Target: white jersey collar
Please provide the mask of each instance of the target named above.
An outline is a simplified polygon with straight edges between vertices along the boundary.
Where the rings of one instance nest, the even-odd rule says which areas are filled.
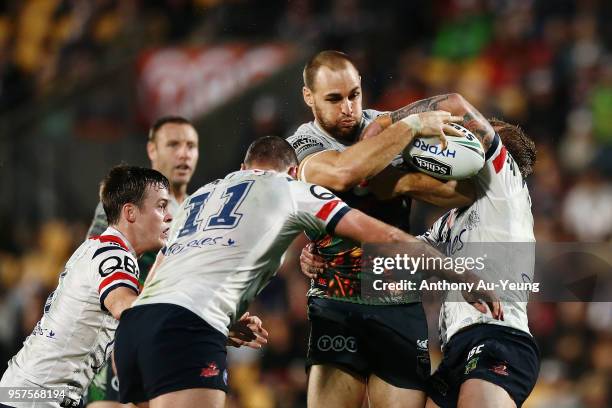
[[[128,248],[126,249],[136,257],[137,255],[133,247],[127,238],[118,230],[113,227],[109,226],[101,235],[102,236],[113,236],[119,238],[119,240],[124,244],[120,246],[126,247]]]

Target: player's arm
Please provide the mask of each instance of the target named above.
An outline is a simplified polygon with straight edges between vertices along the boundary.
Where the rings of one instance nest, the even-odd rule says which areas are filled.
[[[423,243],[417,238],[372,217],[356,209],[352,209],[328,190],[320,186],[297,182],[291,182],[290,187],[296,207],[295,221],[299,228],[310,232],[309,236],[322,236],[326,234],[344,237],[360,243]],[[451,269],[444,269],[435,272],[437,276],[455,281],[466,279],[467,273],[460,276]],[[443,256],[440,252],[428,245],[419,245],[427,247],[426,256],[438,257]]]
[[[358,142],[341,152],[328,150],[310,155],[301,162],[299,170],[300,179],[326,187],[336,191],[345,191],[380,172],[417,136],[422,137],[440,137],[445,142],[444,133],[457,134],[456,130],[446,124],[452,121],[460,121],[461,118],[451,116],[448,112],[436,111],[408,115],[402,119],[392,124],[374,140],[366,140]]]
[[[130,307],[140,292],[141,286],[138,280],[138,267],[136,259],[133,256],[124,246],[118,246],[111,243],[106,244],[108,245],[101,246],[93,253],[91,265],[92,275],[96,277],[92,282],[97,290],[99,295],[100,306],[103,311],[108,311],[115,319],[119,319],[124,310]]]
[[[452,208],[468,206],[472,204],[476,199],[476,195],[474,187],[471,181],[467,180],[461,181],[449,180],[451,181],[442,181],[420,172],[414,172],[408,173],[396,168],[389,166],[369,181],[368,186],[369,190],[382,200],[389,199],[402,195],[408,195],[416,199],[444,208]]]
[[[364,134],[368,132],[380,132],[379,128],[386,129],[406,117],[412,114],[434,110],[444,110],[449,112],[453,115],[457,115],[462,117],[463,121],[462,125],[472,132],[481,142],[485,151],[490,147],[495,135],[494,129],[482,114],[467,101],[464,97],[457,93],[440,95],[417,101],[395,111],[380,116],[375,120],[376,124],[369,129],[364,130]]]
[[[239,347],[244,346],[256,349],[262,348],[266,343],[267,345],[268,334],[267,330],[263,327],[263,323],[259,317],[255,316],[251,316],[249,312],[245,312],[239,320],[229,327],[227,346]]]
[[[130,308],[132,304],[137,297],[137,293],[132,289],[125,287],[119,287],[114,289],[108,294],[104,300],[104,305],[111,314],[115,319],[119,320],[121,315],[126,309]]]
[[[365,214],[352,208],[339,221],[335,229],[335,234],[363,243],[413,243],[411,247],[406,248],[409,255],[419,256],[423,255],[426,259],[444,258],[444,255],[432,246],[415,237]],[[472,293],[463,293],[464,298],[474,307],[482,313],[486,313],[490,310],[494,318],[503,320],[503,309],[499,298],[494,291],[476,291]],[[480,279],[478,275],[467,270],[462,273],[458,273],[445,262],[441,262],[440,268],[421,270],[425,279],[432,276],[436,276],[449,281],[463,283],[473,283],[476,288]],[[398,252],[393,251],[389,256],[394,256]],[[483,301],[487,304],[488,308],[484,305]],[[417,243],[421,245],[413,245]]]

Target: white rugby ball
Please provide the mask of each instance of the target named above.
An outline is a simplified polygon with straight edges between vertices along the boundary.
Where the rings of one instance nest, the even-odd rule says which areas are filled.
[[[460,137],[447,135],[447,148],[442,151],[440,139],[436,138],[416,138],[403,152],[404,160],[420,171],[437,178],[448,180],[460,180],[473,176],[483,167],[485,160],[485,152],[479,140],[467,129],[454,123],[450,123],[453,127],[463,133],[466,137]]]

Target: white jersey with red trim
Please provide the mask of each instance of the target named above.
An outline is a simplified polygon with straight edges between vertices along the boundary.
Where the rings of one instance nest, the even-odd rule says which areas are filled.
[[[501,141],[497,134],[487,152],[485,166],[474,178],[477,199],[471,206],[461,209],[453,209],[436,221],[430,230],[419,238],[441,248],[450,256],[476,257],[483,256],[483,249],[487,252],[491,252],[484,263],[487,268],[480,274],[489,282],[499,283],[500,279],[515,282],[532,282],[534,274],[534,244],[533,221],[529,191],[516,163]],[[496,320],[479,312],[465,301],[459,291],[447,292],[440,314],[439,330],[442,344],[446,344],[455,333],[468,326],[481,323],[494,324],[512,327],[529,333],[527,314],[528,292],[504,290],[500,284],[496,289],[502,296],[504,312],[504,321]]]
[[[66,264],[64,271],[60,274],[58,286],[46,301],[42,317],[20,351],[9,361],[8,368],[0,381],[1,387],[38,387],[45,388],[64,387],[69,390],[68,396],[78,402],[95,374],[106,362],[110,354],[114,340],[114,333],[118,323],[104,306],[104,300],[111,291],[119,287],[127,287],[139,293],[138,277],[139,271],[135,254],[129,243],[119,231],[109,226],[102,235],[88,239],[76,250]],[[45,406],[60,406],[56,403],[10,403],[18,407]]]
[[[350,208],[325,188],[291,179],[288,175],[271,171],[247,170],[232,173],[223,179],[205,185],[192,194],[175,216],[167,247],[163,251],[166,256],[133,306],[160,303],[175,304],[186,308],[199,316],[223,334],[227,335],[229,325],[245,311],[250,301],[262,290],[278,269],[283,254],[296,236],[303,231],[322,236],[333,231],[339,220]]]

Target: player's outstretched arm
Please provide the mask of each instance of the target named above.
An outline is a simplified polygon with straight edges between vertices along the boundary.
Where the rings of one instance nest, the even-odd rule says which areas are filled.
[[[445,132],[455,135],[459,133],[447,123],[452,122],[462,121],[462,117],[453,117],[447,112],[439,111],[421,113],[407,116],[391,125],[374,140],[363,140],[351,146],[342,152],[332,151],[326,151],[314,154],[304,159],[300,165],[299,174],[300,179],[329,188],[336,191],[345,191],[380,172],[416,137],[439,137],[444,141]]]
[[[382,200],[389,199],[402,195],[408,195],[414,198],[442,208],[459,208],[471,205],[475,201],[476,197],[474,186],[469,180],[459,181],[452,180],[448,181],[442,181],[420,172],[407,173],[390,166],[370,180],[368,184],[369,190]]]
[[[483,115],[474,107],[461,95],[457,93],[440,95],[417,101],[386,115],[382,115],[376,119],[376,123],[383,129],[384,129],[412,114],[435,110],[444,110],[449,112],[454,115],[458,115],[463,117],[463,126],[465,127],[477,136],[483,145],[485,151],[489,148],[493,140],[495,132],[493,128]],[[377,131],[377,127],[373,127],[368,131],[373,132]],[[369,130],[367,128],[364,133]]]
[[[362,243],[419,243],[418,247],[411,248],[427,259],[444,258],[443,254],[436,249],[413,236],[369,216],[358,210],[352,209],[342,217],[335,229],[335,235],[343,236]],[[481,291],[471,294],[464,294],[468,302],[481,312],[486,313],[487,309],[481,302],[486,302],[492,314],[495,319],[503,319],[503,312],[500,300],[494,291]],[[468,270],[459,273],[443,261],[439,268],[431,270],[421,270],[425,275],[429,274],[449,281],[471,283],[477,284],[480,280],[479,276]]]

